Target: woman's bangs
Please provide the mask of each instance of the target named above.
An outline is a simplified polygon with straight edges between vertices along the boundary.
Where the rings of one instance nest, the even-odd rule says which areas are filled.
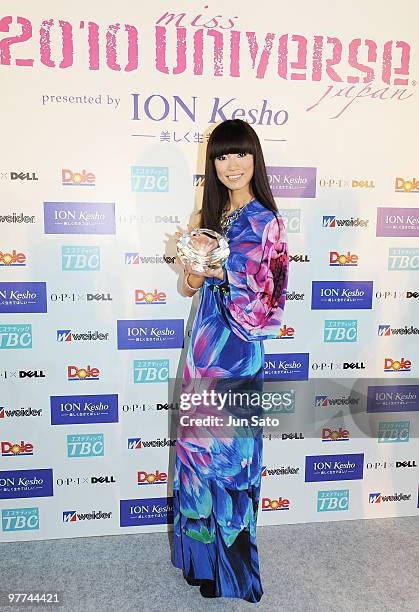
[[[210,158],[214,159],[220,156],[235,153],[249,153],[255,155],[256,152],[254,143],[249,136],[246,130],[242,129],[241,127],[237,128],[225,124],[221,124],[214,129],[215,133],[212,143],[210,137]]]

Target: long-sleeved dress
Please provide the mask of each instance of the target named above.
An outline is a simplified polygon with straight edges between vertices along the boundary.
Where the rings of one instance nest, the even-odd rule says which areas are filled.
[[[258,427],[221,427],[212,425],[180,427],[176,445],[176,459],[173,485],[174,533],[173,564],[182,570],[188,580],[211,580],[215,582],[215,594],[221,597],[241,598],[250,602],[258,602],[262,595],[256,539],[256,527],[262,469],[262,429]],[[201,290],[199,307],[194,322],[185,366],[182,393],[202,393],[202,389],[240,389],[259,387],[263,380],[264,353],[263,340],[278,337],[285,303],[288,278],[288,249],[286,231],[281,216],[267,209],[256,199],[246,205],[225,234],[229,240],[230,254],[224,267],[224,279],[206,278]],[[199,416],[220,416],[219,408],[199,407],[194,409]],[[237,414],[237,410],[231,407],[222,414]]]

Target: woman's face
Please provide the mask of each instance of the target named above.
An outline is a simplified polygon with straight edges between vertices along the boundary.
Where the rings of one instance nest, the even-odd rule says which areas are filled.
[[[248,189],[249,184],[253,176],[254,170],[254,159],[252,154],[248,153],[232,153],[218,157],[214,159],[215,168],[218,179],[230,190],[241,190]]]

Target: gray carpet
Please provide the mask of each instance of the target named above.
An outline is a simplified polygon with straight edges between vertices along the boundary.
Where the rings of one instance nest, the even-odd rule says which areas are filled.
[[[303,524],[258,528],[258,541],[264,596],[259,604],[227,599],[202,599],[197,587],[188,586],[177,569],[170,564],[167,534],[143,534],[14,543],[3,543],[0,548],[0,590],[32,590],[63,590],[65,605],[49,609],[77,612],[128,610],[142,611],[165,610],[199,611],[276,610],[310,612],[334,611],[355,612],[419,611],[419,517]],[[46,610],[44,606],[32,607],[21,610]]]

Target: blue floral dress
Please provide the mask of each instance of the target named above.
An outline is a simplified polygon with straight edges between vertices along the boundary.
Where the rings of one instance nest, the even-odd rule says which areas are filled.
[[[205,425],[190,425],[179,428],[176,446],[176,460],[173,486],[174,530],[173,564],[182,570],[186,579],[191,581],[210,580],[215,583],[215,594],[220,597],[241,598],[250,602],[258,602],[262,595],[256,539],[256,528],[262,469],[262,429],[258,426],[220,426],[209,419]],[[230,254],[224,267],[224,279],[206,278],[200,292],[200,302],[194,323],[184,371],[182,393],[202,393],[203,389],[259,388],[263,380],[264,352],[263,339],[277,338],[284,310],[288,277],[288,255],[286,231],[281,217],[265,208],[259,201],[254,200],[246,205],[225,234],[229,240]],[[201,417],[220,416],[219,408],[200,406],[192,410]],[[223,418],[228,414],[237,414],[237,410],[231,405],[224,409]]]

